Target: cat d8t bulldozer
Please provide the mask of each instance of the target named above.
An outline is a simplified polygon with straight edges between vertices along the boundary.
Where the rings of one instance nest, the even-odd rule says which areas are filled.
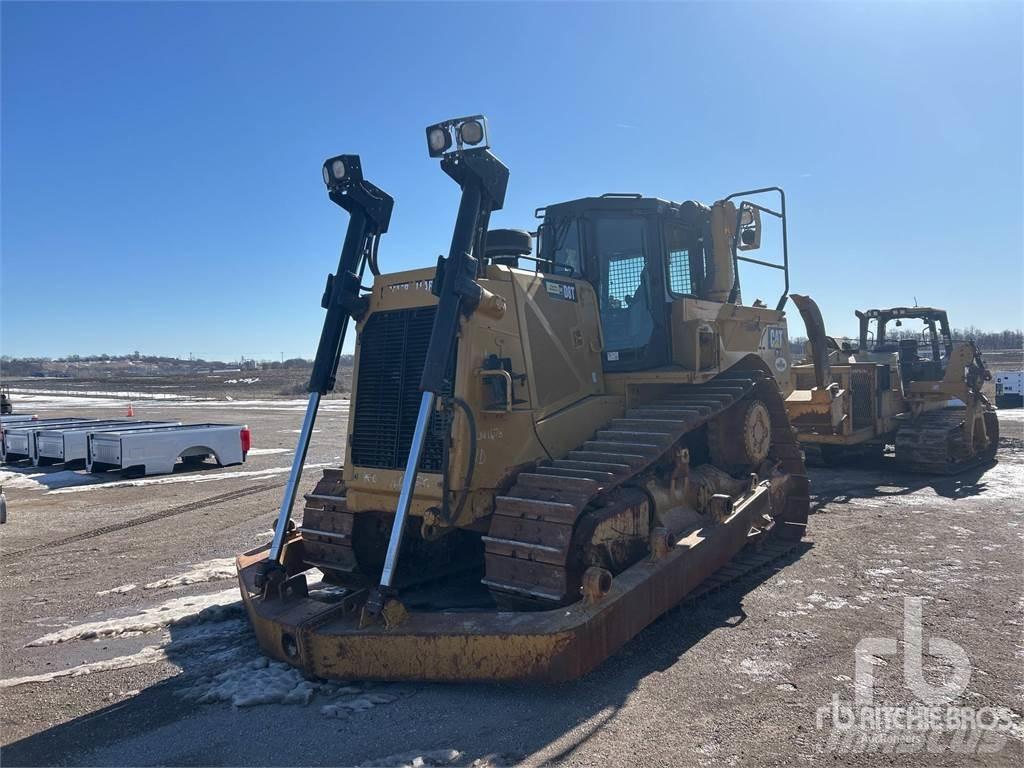
[[[489,149],[486,120],[478,115],[429,126],[428,149],[462,191],[449,254],[432,267],[385,275],[379,269],[376,247],[390,220],[391,198],[363,178],[358,156],[338,156],[323,166],[330,198],[352,214],[337,274],[329,277],[323,303],[328,312],[310,385],[310,401],[271,545],[237,557],[242,595],[263,651],[316,677],[431,680],[570,679],[585,673],[712,576],[715,584],[792,549],[805,533],[809,488],[802,455],[785,413],[790,361],[784,306],[788,289],[788,254],[779,264],[742,255],[760,246],[762,216],[776,217],[785,233],[785,197],[777,187],[732,195],[711,205],[611,193],[546,206],[537,231],[488,230],[490,214],[503,206],[509,171]],[[357,330],[351,407],[343,467],[326,470],[306,499],[300,526],[289,520],[319,399],[331,387],[349,319]],[[739,265],[747,261],[781,268],[787,288],[775,307],[740,304]],[[782,201],[779,211],[749,200],[771,193]]]
[[[983,383],[992,377],[973,341],[953,341],[946,311],[930,307],[899,307],[855,312],[859,322],[859,343],[840,343],[826,335],[820,311],[813,300],[794,293],[792,297],[803,317],[808,331],[809,359],[793,366],[796,388],[787,398],[786,407],[810,462],[833,465],[856,459],[878,459],[890,451],[898,467],[908,471],[937,474],[953,473],[995,459],[1000,430],[995,409],[981,391]],[[922,331],[893,340],[888,333],[890,326],[916,320],[923,324]]]

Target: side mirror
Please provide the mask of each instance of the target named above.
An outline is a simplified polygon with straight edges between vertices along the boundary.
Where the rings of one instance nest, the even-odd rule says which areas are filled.
[[[743,251],[759,249],[761,240],[761,223],[760,210],[743,202],[739,215],[740,228],[738,248]]]

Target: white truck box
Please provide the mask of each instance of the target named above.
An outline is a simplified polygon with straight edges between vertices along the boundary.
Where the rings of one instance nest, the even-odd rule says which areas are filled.
[[[996,407],[1001,408],[1014,408],[1024,406],[1024,371],[997,371],[995,376]]]
[[[69,417],[58,417],[39,419],[37,417],[19,416],[8,415],[0,417],[0,442],[7,429],[13,429],[21,427],[27,427],[33,424],[54,424],[69,421]],[[85,419],[79,419],[84,421]]]
[[[3,427],[3,438],[0,444],[0,460],[6,463],[10,463],[24,459],[31,458],[34,441],[33,431],[38,429],[63,426],[93,424],[101,420],[82,418],[54,418],[52,419],[42,419]]]
[[[46,429],[58,429],[76,426],[83,428],[88,427],[92,428],[110,425],[127,425],[135,422],[123,419],[99,419],[82,422],[74,422],[67,424],[39,425],[38,421],[17,425],[19,437],[12,440],[12,444],[20,451],[22,446],[22,434],[27,440],[27,457],[34,465],[38,465],[38,433]]]
[[[36,467],[62,463],[69,468],[73,465],[85,467],[87,457],[87,437],[91,433],[123,430],[130,426],[132,430],[180,425],[180,422],[168,421],[145,421],[129,422],[120,421],[107,424],[50,428],[45,428],[35,432],[35,448],[33,456],[33,463]]]
[[[246,425],[197,424],[149,428],[135,431],[129,429],[89,434],[87,438],[87,468],[91,473],[114,469],[130,471],[144,475],[167,474],[172,472],[179,458],[186,464],[197,464],[212,456],[220,467],[244,462],[252,439]]]
[[[8,414],[4,415],[0,415],[0,425],[4,425],[29,421],[36,419],[36,415],[24,414]]]

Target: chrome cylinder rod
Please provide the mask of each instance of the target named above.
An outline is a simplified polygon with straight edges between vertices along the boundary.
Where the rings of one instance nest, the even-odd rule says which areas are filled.
[[[391,587],[396,568],[403,533],[415,486],[419,463],[435,401],[435,393],[428,391],[422,393],[420,406],[405,473],[403,477],[398,504],[381,577],[380,586],[383,590]]]
[[[321,397],[320,392],[311,392],[291,468],[275,527],[274,535],[269,554],[269,562],[280,563],[284,539],[306,458],[313,429]]]

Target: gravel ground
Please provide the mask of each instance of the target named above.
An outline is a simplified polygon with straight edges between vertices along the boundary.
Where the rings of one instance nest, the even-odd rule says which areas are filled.
[[[1022,765],[1024,627],[1024,411],[1003,411],[1000,463],[951,478],[908,477],[887,469],[812,470],[814,502],[810,541],[777,570],[765,571],[664,616],[585,679],[565,685],[313,685],[261,659],[241,617],[225,558],[267,541],[304,406],[297,401],[141,405],[136,417],[248,423],[256,450],[245,465],[116,485],[116,476],[92,486],[69,472],[20,469],[3,473],[11,520],[0,529],[0,594],[4,624],[0,644],[0,757],[5,765],[402,765],[541,765],[790,765],[817,761],[857,765]],[[920,689],[907,688],[904,664],[919,658],[926,682],[933,687],[954,676],[948,641],[957,644],[970,661],[970,680],[954,701],[960,707],[1008,709],[1014,727],[956,747],[951,733],[932,731],[891,751],[839,740],[828,713],[834,696],[846,703],[854,699],[855,649],[866,638],[882,639],[861,661],[872,676],[875,704],[917,705]],[[338,463],[348,404],[334,400],[320,418],[309,456],[307,487],[323,464]],[[121,403],[43,397],[19,405],[45,414],[123,416]],[[904,629],[906,598],[921,598],[923,648]]]

